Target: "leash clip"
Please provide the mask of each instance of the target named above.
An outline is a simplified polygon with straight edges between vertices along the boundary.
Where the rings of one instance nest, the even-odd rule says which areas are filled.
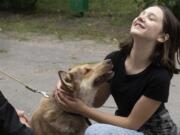
[[[26,86],[24,87],[35,93],[38,93],[42,95],[47,98],[49,98],[49,95],[44,91],[40,91],[33,89],[28,86]]]

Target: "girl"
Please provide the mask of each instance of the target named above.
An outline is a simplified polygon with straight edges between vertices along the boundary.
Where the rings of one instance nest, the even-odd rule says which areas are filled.
[[[172,75],[180,72],[176,65],[177,61],[180,65],[179,57],[180,59],[180,25],[178,21],[170,11],[170,10],[163,6],[156,5],[148,8],[141,12],[138,17],[134,19],[130,30],[131,40],[129,43],[124,43],[120,45],[120,50],[109,54],[105,59],[111,59],[114,65],[113,71],[116,73],[110,82],[110,90],[98,91],[95,98],[94,107],[101,107],[111,93],[118,107],[117,111],[115,112],[115,116],[101,112],[93,108],[86,105],[78,99],[69,96],[61,90],[55,92],[56,100],[70,111],[78,113],[101,123],[106,123],[104,124],[94,124],[87,129],[85,135],[162,135],[177,135],[177,128],[164,105],[164,103],[168,101],[170,80],[171,81]],[[60,89],[59,85],[57,89]]]

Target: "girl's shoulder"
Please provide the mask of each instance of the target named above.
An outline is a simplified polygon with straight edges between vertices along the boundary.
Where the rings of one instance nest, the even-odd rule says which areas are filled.
[[[166,81],[170,81],[173,75],[170,71],[169,73],[169,71],[166,67],[158,65],[157,67],[157,65],[153,65],[151,69],[151,74],[153,79],[158,80],[165,82]]]

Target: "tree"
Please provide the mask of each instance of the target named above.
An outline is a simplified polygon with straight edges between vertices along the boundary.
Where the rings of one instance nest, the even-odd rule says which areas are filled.
[[[25,10],[34,8],[37,1],[38,0],[0,0],[0,8],[3,9],[12,9],[21,10]]]

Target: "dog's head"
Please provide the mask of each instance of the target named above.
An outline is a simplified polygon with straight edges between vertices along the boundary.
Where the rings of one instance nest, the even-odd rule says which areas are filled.
[[[114,76],[113,75],[112,69],[113,67],[111,60],[104,60],[104,61],[94,64],[87,64],[76,66],[72,68],[68,71],[67,72],[63,71],[58,71],[61,83],[61,88],[65,90],[73,93],[74,95],[75,96],[83,100],[87,103],[91,98],[95,98],[92,96],[94,96],[98,88],[99,88],[104,84],[110,79]]]

